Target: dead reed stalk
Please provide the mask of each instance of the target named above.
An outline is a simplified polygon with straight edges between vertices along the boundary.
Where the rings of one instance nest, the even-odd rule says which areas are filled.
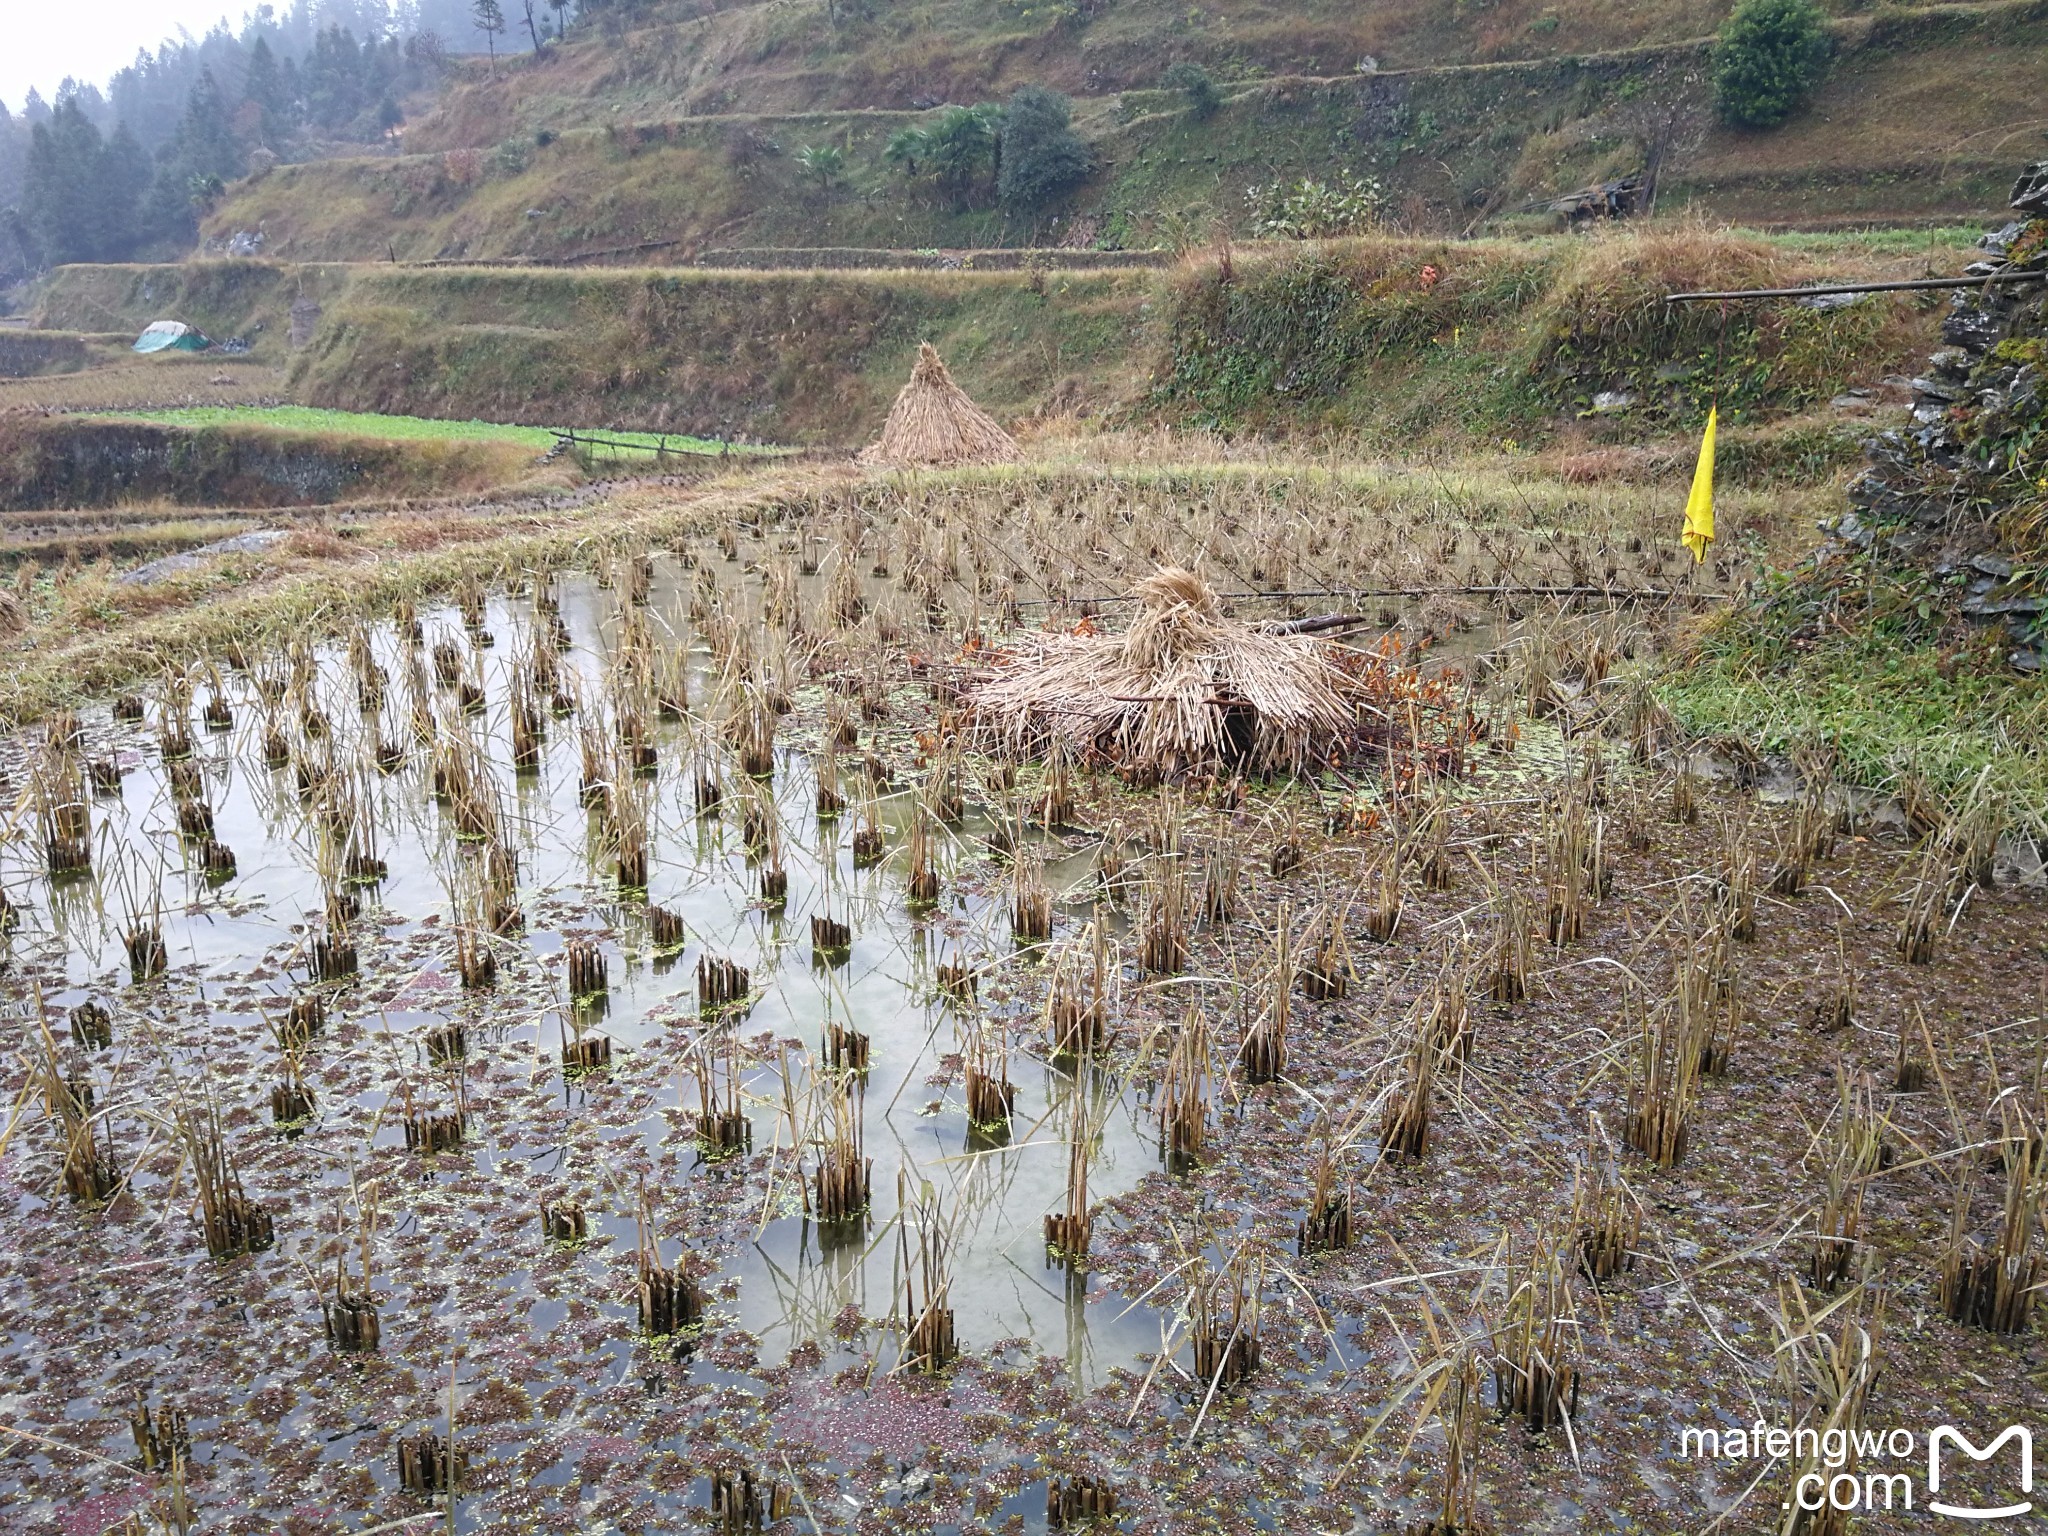
[[[60,1053],[44,1016],[40,985],[31,988],[35,1053],[30,1059],[30,1086],[42,1102],[45,1114],[54,1122],[61,1142],[61,1179],[67,1193],[74,1202],[97,1206],[112,1198],[121,1185],[105,1111],[96,1109],[81,1084],[65,1074]]]
[[[1266,980],[1267,1003],[1239,1046],[1239,1063],[1249,1084],[1276,1082],[1286,1070],[1288,1030],[1294,974],[1290,950],[1290,913],[1283,902],[1274,929],[1274,959]]]
[[[971,1032],[965,1057],[964,1090],[970,1127],[985,1139],[1007,1135],[1014,1106],[1015,1088],[1008,1078],[1008,1046],[1005,1031],[999,1026],[993,1028],[977,1023]]]
[[[539,1208],[543,1240],[552,1243],[571,1245],[583,1242],[587,1236],[587,1217],[582,1205],[572,1201],[553,1201],[543,1200]]]
[[[1693,998],[1687,980],[1694,974],[1690,966],[1681,966],[1679,987],[1674,995],[1645,1012],[1639,1023],[1633,1073],[1627,1092],[1627,1106],[1622,1139],[1660,1167],[1671,1167],[1683,1159],[1690,1139],[1691,1122],[1699,1097],[1706,1009]],[[1631,994],[1624,989],[1624,1020]]]
[[[1241,846],[1236,840],[1224,839],[1214,844],[1203,853],[1201,862],[1202,878],[1201,904],[1203,920],[1213,927],[1231,923],[1238,914],[1239,890],[1244,859]]]
[[[1346,922],[1349,905],[1349,899],[1329,906],[1322,917],[1311,926],[1313,945],[1300,971],[1299,980],[1305,997],[1313,1001],[1334,1001],[1346,996],[1354,977]]]
[[[135,1442],[141,1467],[146,1472],[168,1469],[190,1454],[189,1418],[186,1409],[167,1399],[153,1410],[138,1387],[135,1398],[136,1409],[130,1418],[132,1435]]]
[[[1796,1286],[1781,1286],[1775,1361],[1795,1432],[1790,1487],[1799,1488],[1801,1480],[1853,1475],[1866,1401],[1881,1371],[1877,1344],[1885,1308],[1885,1296],[1858,1291],[1815,1314]],[[1804,1500],[1787,1497],[1777,1528],[1778,1536],[1847,1536],[1850,1526],[1848,1513],[1825,1499],[1819,1509],[1809,1508]],[[1840,1318],[1832,1335],[1825,1327],[1831,1316]],[[1833,1455],[1834,1446],[1844,1447],[1846,1455]]]
[[[1488,994],[1494,1002],[1509,1005],[1520,1002],[1527,996],[1531,962],[1531,924],[1527,900],[1518,890],[1494,880],[1490,900],[1493,922],[1487,969],[1489,979]]]
[[[1360,882],[1367,889],[1368,897],[1363,916],[1363,928],[1368,937],[1381,944],[1391,943],[1398,931],[1404,908],[1402,873],[1405,857],[1398,839],[1389,839],[1375,854],[1368,856],[1367,868]]]
[[[1533,1432],[1560,1426],[1568,1428],[1577,1408],[1579,1373],[1573,1359],[1578,1347],[1578,1326],[1570,1279],[1578,1265],[1572,1244],[1546,1225],[1532,1233],[1521,1265],[1510,1273],[1513,1283],[1503,1305],[1487,1322],[1497,1405],[1502,1411],[1523,1418]]]
[[[816,913],[810,919],[813,963],[820,965],[833,966],[843,964],[851,952],[853,931],[850,923],[832,917],[828,914]]]
[[[937,905],[941,890],[941,882],[936,860],[929,795],[920,798],[914,810],[907,840],[909,870],[907,882],[907,900],[914,909],[925,910]]]
[[[653,1337],[688,1337],[701,1327],[706,1298],[689,1271],[687,1253],[675,1267],[662,1264],[659,1243],[655,1233],[652,1205],[643,1185],[636,1217],[635,1294],[641,1331]]]
[[[1572,1214],[1573,1238],[1580,1270],[1596,1285],[1634,1267],[1641,1231],[1641,1212],[1622,1181],[1612,1151],[1595,1119],[1589,1115],[1587,1146],[1574,1171]]]
[[[2039,1290],[2048,1282],[2048,1259],[2037,1242],[2048,1197],[2048,1141],[2021,1120],[2007,1123],[2001,1148],[2004,1173],[2004,1190],[1996,1236],[1986,1245],[1968,1235],[1974,1175],[1966,1171],[1959,1181],[1949,1237],[1938,1271],[1939,1300],[1945,1315],[1957,1322],[2011,1336],[2028,1330]]]
[[[1892,1086],[1897,1093],[1917,1093],[1925,1090],[1935,1055],[1934,1045],[1923,1012],[1916,1002],[1914,1009],[1918,1038],[1902,1024],[1895,1049]]]
[[[862,1077],[847,1072],[820,1090],[826,1112],[819,1140],[819,1158],[812,1175],[811,1212],[820,1225],[835,1227],[862,1220],[869,1208],[872,1161],[864,1153]]]
[[[1420,1006],[1411,1011],[1406,1027],[1408,1037],[1402,1059],[1401,1073],[1385,1103],[1380,1126],[1381,1157],[1418,1163],[1426,1154],[1431,1141],[1434,1081],[1442,1053],[1436,1042],[1428,1008]]]
[[[1197,1385],[1207,1391],[1233,1387],[1255,1374],[1262,1363],[1262,1297],[1265,1261],[1241,1245],[1219,1270],[1200,1265],[1190,1287],[1188,1328],[1194,1355],[1194,1375]]]
[[[727,957],[701,955],[697,970],[697,990],[700,1016],[709,1019],[729,1010],[744,1009],[750,997],[750,972]]]
[[[904,1285],[903,1323],[906,1329],[902,1358],[904,1365],[925,1374],[937,1374],[949,1366],[959,1353],[950,1298],[950,1243],[936,1193],[925,1183],[916,1202],[906,1200],[905,1174],[898,1170],[899,1243],[898,1270]],[[916,1229],[914,1247],[911,1227]]]
[[[1856,1017],[1857,977],[1847,960],[1845,934],[1839,921],[1836,930],[1835,962],[1832,976],[1823,982],[1821,991],[1812,1004],[1810,1022],[1815,1031],[1833,1033],[1849,1027]]]
[[[1352,1189],[1348,1179],[1340,1189],[1337,1182],[1339,1145],[1326,1114],[1321,1121],[1321,1139],[1311,1178],[1311,1196],[1308,1214],[1297,1226],[1297,1254],[1303,1257],[1349,1248],[1352,1239],[1351,1224]]]
[[[1931,836],[1923,848],[1914,881],[1906,896],[1906,907],[1896,938],[1896,950],[1906,963],[1917,965],[1931,964],[1944,931],[1954,870],[1946,840]]]
[[[1839,1132],[1824,1162],[1824,1198],[1815,1218],[1815,1229],[1806,1267],[1807,1283],[1819,1291],[1833,1292],[1848,1278],[1860,1245],[1865,1186],[1864,1173],[1849,1150],[1849,1137]]]
[[[1053,894],[1045,879],[1042,862],[1020,851],[1012,866],[1012,896],[1011,907],[1013,939],[1019,947],[1044,943],[1051,938]]]
[[[1055,1059],[1100,1054],[1110,1044],[1110,991],[1116,973],[1109,956],[1106,926],[1099,918],[1091,923],[1079,945],[1065,946],[1055,960],[1047,990],[1048,1043]],[[1084,990],[1082,979],[1084,948],[1089,957],[1087,982]]]
[[[365,1353],[377,1351],[381,1336],[379,1313],[371,1288],[374,1237],[379,1213],[378,1186],[374,1182],[356,1192],[358,1271],[352,1276],[348,1265],[348,1245],[339,1232],[341,1216],[337,1211],[336,1260],[331,1284],[322,1300],[323,1319],[330,1347],[341,1353]]]
[[[172,1096],[173,1128],[197,1187],[201,1229],[209,1254],[217,1260],[262,1251],[274,1245],[274,1230],[271,1217],[244,1189],[229,1150],[209,1081],[202,1084],[203,1099],[196,1105],[175,1085]]]
[[[1089,1166],[1094,1137],[1084,1084],[1090,1072],[1092,1059],[1084,1055],[1080,1074],[1068,1096],[1067,1134],[1068,1164],[1064,1210],[1047,1214],[1043,1223],[1048,1265],[1056,1264],[1075,1272],[1086,1267],[1091,1244],[1092,1218],[1088,1187]]]
[[[1047,1484],[1047,1527],[1052,1530],[1062,1530],[1114,1520],[1119,1508],[1117,1495],[1109,1481],[1090,1474],[1077,1474],[1070,1477],[1052,1477]]]
[[[1191,1004],[1174,1036],[1157,1091],[1161,1154],[1171,1172],[1186,1172],[1199,1164],[1206,1148],[1212,1051],[1208,1021],[1198,1004]]]
[[[1176,846],[1149,862],[1138,924],[1141,933],[1140,964],[1145,971],[1155,974],[1176,974],[1187,968],[1190,921],[1190,889],[1185,861]]]
[[[1470,1348],[1461,1348],[1448,1364],[1439,1390],[1434,1396],[1445,1433],[1445,1455],[1441,1491],[1434,1518],[1402,1527],[1399,1536],[1473,1536],[1487,1528],[1479,1512],[1477,1481],[1479,1427],[1483,1406],[1479,1364]]]
[[[790,1486],[777,1479],[759,1478],[748,1468],[734,1470],[717,1469],[711,1475],[709,1506],[714,1527],[719,1536],[739,1536],[762,1531],[786,1518],[792,1511],[794,1502]]]
[[[752,1150],[751,1124],[744,1112],[740,1047],[736,1032],[728,1029],[719,1031],[719,1039],[701,1038],[694,1050],[691,1071],[697,1083],[699,1106],[696,1118],[696,1134],[700,1148],[708,1158],[721,1159]]]

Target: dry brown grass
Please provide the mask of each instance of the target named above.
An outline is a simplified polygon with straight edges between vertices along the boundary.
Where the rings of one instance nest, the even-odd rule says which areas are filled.
[[[76,411],[201,406],[253,405],[285,398],[287,390],[284,368],[246,357],[226,358],[198,353],[136,357],[121,351],[96,360],[94,365],[73,373],[0,379],[0,409],[14,406]]]

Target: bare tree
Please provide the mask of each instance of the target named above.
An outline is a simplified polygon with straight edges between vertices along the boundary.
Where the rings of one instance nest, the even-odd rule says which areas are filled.
[[[495,75],[495,37],[506,30],[507,23],[499,0],[472,0],[471,11],[474,27],[485,32],[491,60],[491,73]]]

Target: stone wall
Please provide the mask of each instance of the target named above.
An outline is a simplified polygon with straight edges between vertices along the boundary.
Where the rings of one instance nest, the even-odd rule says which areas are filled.
[[[1987,255],[1968,272],[2000,280],[1955,293],[1942,327],[1942,344],[1914,381],[1913,421],[1866,444],[1867,467],[1848,487],[1849,510],[1823,526],[1839,549],[1869,550],[1891,563],[1922,567],[1960,618],[2000,630],[2015,668],[2033,673],[2048,664],[2048,598],[2034,548],[2014,549],[2015,538],[2033,542],[2048,534],[2048,161],[2023,172],[2012,194],[2013,220],[1981,242]]]

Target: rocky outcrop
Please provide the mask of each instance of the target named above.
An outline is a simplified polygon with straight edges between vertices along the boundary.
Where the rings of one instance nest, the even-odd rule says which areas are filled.
[[[2048,665],[2048,592],[2011,546],[2016,514],[2034,506],[2048,523],[2048,279],[2048,161],[2023,171],[2010,202],[2016,218],[1980,242],[1988,255],[1967,270],[1999,281],[1955,293],[1941,332],[1943,343],[1913,380],[1912,421],[1866,444],[1867,466],[1848,487],[1849,510],[1824,525],[1837,551],[1868,550],[1889,563],[1921,567],[1932,579],[1933,589],[1960,619],[2001,630],[2014,667],[2031,672]]]

